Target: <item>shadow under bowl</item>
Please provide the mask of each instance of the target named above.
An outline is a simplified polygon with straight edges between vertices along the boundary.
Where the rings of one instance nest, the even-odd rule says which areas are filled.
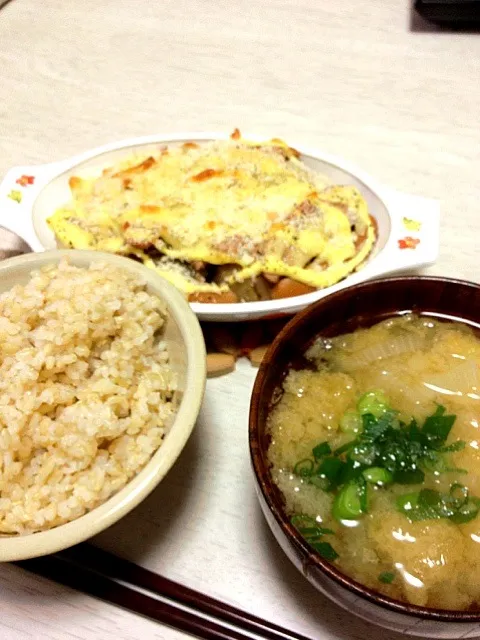
[[[267,453],[269,442],[266,426],[271,407],[279,398],[283,381],[289,369],[302,367],[306,362],[302,356],[317,336],[330,337],[352,332],[358,328],[368,327],[388,318],[410,312],[445,320],[466,323],[480,331],[480,285],[460,280],[431,277],[414,276],[383,279],[357,285],[331,295],[310,306],[291,320],[277,337],[267,352],[257,375],[252,395],[249,419],[249,445],[257,492],[264,515],[277,540],[289,558],[312,584],[333,600],[351,612],[375,624],[404,633],[431,638],[460,638],[477,630],[480,636],[480,611],[455,611],[429,608],[412,605],[388,597],[357,582],[317,554],[292,525],[284,509],[284,498],[271,477]]]

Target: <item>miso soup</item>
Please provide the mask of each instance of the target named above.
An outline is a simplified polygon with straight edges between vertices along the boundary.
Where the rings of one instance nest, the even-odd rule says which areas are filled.
[[[473,329],[463,324],[438,321],[430,317],[407,314],[332,339],[318,339],[306,354],[313,366],[300,370],[290,370],[283,383],[283,393],[269,416],[268,429],[271,439],[268,454],[273,480],[284,495],[288,516],[307,541],[324,557],[356,581],[396,599],[421,606],[455,610],[480,609],[480,339]]]

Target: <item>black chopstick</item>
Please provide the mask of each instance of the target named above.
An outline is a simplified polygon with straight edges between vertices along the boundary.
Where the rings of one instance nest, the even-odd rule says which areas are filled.
[[[72,564],[56,556],[49,556],[15,563],[20,567],[41,576],[126,609],[206,640],[245,640],[250,637],[227,629],[213,622],[188,613],[170,604],[155,599],[94,572],[87,568]]]
[[[163,577],[149,570],[88,544],[84,543],[55,555],[16,563],[20,567],[153,619],[206,640],[246,640],[255,637],[267,640],[309,640],[304,636],[293,632]],[[148,593],[158,595],[162,600],[154,597]]]

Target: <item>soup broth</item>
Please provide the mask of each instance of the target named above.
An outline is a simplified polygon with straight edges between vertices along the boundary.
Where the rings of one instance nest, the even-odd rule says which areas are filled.
[[[480,341],[473,329],[463,324],[438,321],[430,317],[408,314],[332,339],[318,339],[306,354],[314,366],[301,370],[291,370],[284,380],[282,396],[269,415],[268,429],[271,439],[268,454],[273,479],[285,497],[286,511],[299,531],[318,552],[355,580],[386,595],[415,605],[454,610],[479,609],[480,601]]]

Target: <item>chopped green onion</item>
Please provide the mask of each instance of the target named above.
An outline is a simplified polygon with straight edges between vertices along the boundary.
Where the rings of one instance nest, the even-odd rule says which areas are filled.
[[[333,530],[319,526],[315,519],[307,515],[301,514],[303,515],[294,515],[291,519],[291,523],[306,537],[319,537],[325,534],[334,534]]]
[[[397,509],[403,513],[412,521],[419,521],[433,519],[448,519],[457,524],[462,524],[470,521],[476,517],[480,510],[480,499],[476,498],[470,498],[468,495],[468,489],[457,483],[452,486],[449,494],[442,494],[436,490],[428,489],[423,489],[418,492],[397,497]]]
[[[399,470],[395,471],[394,476],[394,482],[401,484],[419,484],[423,482],[425,477],[424,473],[421,469],[415,468],[404,470]]]
[[[345,444],[335,450],[334,453],[335,456],[339,456],[353,448],[358,441],[358,439],[356,439]]]
[[[384,414],[389,409],[387,397],[382,390],[375,390],[366,393],[361,396],[357,404],[357,408],[360,414],[371,414],[375,417],[378,418]]]
[[[395,578],[395,573],[391,572],[382,572],[378,577],[379,581],[385,584],[391,584]]]
[[[328,480],[329,484],[328,487],[330,490],[336,488],[341,482],[342,471],[346,465],[346,463],[335,457],[324,458],[320,465],[319,465],[316,476]]]
[[[362,508],[362,492],[361,488],[357,482],[353,481],[342,488],[335,498],[333,505],[332,511],[334,518],[340,521],[356,519],[364,512]]]
[[[407,516],[411,513],[416,509],[418,505],[419,493],[415,492],[416,493],[411,493],[402,495],[397,498],[396,502],[398,510],[402,512]]]
[[[374,463],[377,453],[375,445],[369,442],[366,442],[355,446],[350,454],[350,458],[354,461],[359,463],[363,465],[371,465]]]
[[[464,441],[456,441],[444,446],[457,416],[446,414],[445,407],[438,405],[434,413],[425,419],[421,426],[412,418],[408,424],[400,420],[398,411],[391,408],[383,390],[374,390],[362,395],[358,402],[358,412],[350,410],[343,415],[340,424],[341,430],[356,436],[333,451],[328,441],[320,443],[312,449],[312,457],[297,462],[293,472],[306,481],[322,490],[334,493],[332,512],[337,520],[355,519],[367,512],[367,490],[369,484],[382,487],[390,483],[409,485],[421,485],[425,479],[425,472],[430,471],[436,475],[449,473],[466,474],[466,470],[449,466],[448,454],[462,449],[465,445]],[[468,522],[480,512],[480,499],[470,498],[467,490],[461,483],[455,483],[448,494],[442,494],[432,489],[423,489],[397,498],[397,509],[412,520],[447,518],[459,523]],[[313,536],[313,529],[308,531],[309,536]],[[312,542],[319,540],[311,538]]]
[[[318,532],[318,530],[317,526],[313,526],[307,527],[297,526],[297,528],[302,535],[306,537],[310,537],[317,536]]]
[[[319,554],[320,556],[329,561],[333,561],[339,557],[339,554],[335,550],[330,543],[322,541],[323,542],[316,542],[311,545]]]
[[[457,524],[463,524],[468,522],[476,518],[479,512],[480,508],[479,504],[472,500],[469,500],[459,508],[450,518],[451,521]]]
[[[426,418],[422,430],[422,434],[430,445],[434,447],[439,447],[443,446],[457,417],[454,415],[445,415],[445,407],[438,405],[435,413],[431,416]]]
[[[366,481],[372,484],[383,486],[392,482],[393,480],[393,476],[387,469],[380,467],[371,467],[364,470],[362,474]]]
[[[370,413],[365,414],[362,416],[364,432],[362,438],[376,441],[382,439],[385,435],[389,434],[397,436],[396,432],[400,426],[400,422],[398,421],[397,412],[389,410],[386,410],[378,419]]]
[[[347,484],[353,480],[358,480],[362,476],[362,472],[364,468],[361,464],[350,459],[347,459],[341,471],[339,478],[339,485],[343,485]]]
[[[335,533],[330,529],[317,526],[313,527],[297,527],[300,533],[310,540],[317,539],[326,534],[331,534]]]
[[[297,462],[293,470],[295,474],[301,477],[311,477],[314,467],[314,462],[310,459],[307,458]]]
[[[454,508],[447,496],[445,496],[437,491],[432,489],[422,489],[419,493],[419,498],[417,506],[418,512],[416,518],[424,520],[425,519],[450,517],[454,512]]]
[[[332,451],[331,447],[328,442],[325,441],[313,448],[312,452],[315,459],[315,460],[319,460],[322,456],[328,455],[333,452]]]
[[[453,483],[450,488],[450,495],[454,502],[460,506],[462,506],[468,502],[469,495],[469,491],[467,487],[458,483]]]
[[[468,474],[468,470],[462,468],[452,467],[446,467],[445,470],[445,472],[451,473],[464,474]]]
[[[332,561],[339,557],[338,553],[334,549],[331,544],[322,540],[322,535],[334,534],[334,532],[330,529],[319,526],[312,517],[303,514],[301,515],[294,515],[290,521],[298,530],[312,547],[324,558],[330,561]]]
[[[442,494],[435,490],[431,489],[422,489],[419,493],[419,497],[416,510],[409,515],[409,519],[416,520],[438,519],[447,518],[454,514],[454,509],[449,500],[445,498]]]
[[[342,432],[347,433],[356,434],[362,431],[363,427],[363,423],[362,418],[357,412],[353,411],[347,411],[342,417],[339,424],[340,428]]]
[[[298,514],[293,516],[292,516],[290,520],[293,525],[298,529],[306,527],[316,527],[317,523],[315,519],[310,516],[303,514]]]
[[[438,450],[444,453],[455,452],[460,451],[464,449],[466,445],[466,442],[462,440],[458,440],[447,446],[442,447],[442,448]]]
[[[423,461],[423,465],[427,470],[438,474],[446,472],[448,468],[447,464],[443,455],[439,455],[436,451],[432,451]]]
[[[330,484],[328,480],[324,477],[319,476],[315,475],[311,475],[308,479],[309,484],[311,484],[325,491],[328,491],[330,487]]]
[[[360,501],[360,505],[363,513],[367,513],[368,509],[367,490],[367,484],[362,476],[357,479],[358,486],[358,490]]]
[[[317,532],[319,532],[319,535],[324,535],[329,534],[334,535],[335,532],[331,529],[323,527],[317,527]]]

